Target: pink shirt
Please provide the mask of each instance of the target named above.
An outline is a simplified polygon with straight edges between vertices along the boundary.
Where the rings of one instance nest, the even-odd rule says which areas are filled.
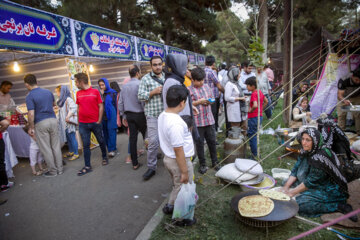
[[[274,75],[273,71],[269,68],[266,68],[265,72],[267,76],[269,81],[273,81],[274,79]]]

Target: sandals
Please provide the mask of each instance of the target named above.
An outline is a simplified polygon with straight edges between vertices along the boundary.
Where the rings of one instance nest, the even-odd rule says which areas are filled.
[[[73,152],[69,152],[64,154],[63,153],[63,158],[66,158],[71,157],[75,154]]]
[[[34,176],[38,176],[42,175],[43,171],[38,171],[34,173],[33,171],[33,174]]]
[[[92,169],[87,167],[83,167],[77,174],[78,176],[82,176],[88,173],[92,172]]]
[[[133,170],[137,170],[138,169],[143,165],[139,163],[137,164],[139,165],[133,166]]]
[[[104,166],[109,164],[109,163],[108,159],[103,159],[102,162],[103,167]]]

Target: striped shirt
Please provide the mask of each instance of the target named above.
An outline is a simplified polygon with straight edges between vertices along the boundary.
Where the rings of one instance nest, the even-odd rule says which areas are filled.
[[[208,125],[213,125],[215,122],[211,109],[211,105],[207,105],[207,106],[200,104],[196,106],[200,114],[194,115],[196,126],[201,127],[210,126]],[[188,88],[193,102],[199,100],[203,98],[206,99],[213,98],[213,94],[209,86],[205,84],[203,86],[199,88],[195,88],[193,85],[189,87]]]
[[[138,95],[138,99],[145,102],[145,106],[144,111],[146,116],[150,116],[155,117],[157,118],[164,109],[162,100],[162,96],[161,94],[153,95],[150,99],[150,92],[161,85],[161,84],[154,80],[152,77],[157,77],[152,71],[151,72],[145,75],[141,80],[139,87]],[[163,75],[162,73],[162,77],[157,79],[163,82],[165,81],[164,73]]]
[[[216,85],[219,83],[216,72],[209,67],[208,66],[204,68],[206,75],[204,82],[204,83],[208,85],[213,92],[214,99],[215,98],[219,98],[220,96],[219,91]]]

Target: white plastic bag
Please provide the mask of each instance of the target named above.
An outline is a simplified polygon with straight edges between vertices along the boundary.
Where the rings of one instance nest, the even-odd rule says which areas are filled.
[[[198,196],[196,192],[196,185],[193,181],[193,183],[182,184],[181,188],[178,194],[174,204],[174,209],[172,217],[174,219],[188,219],[192,220],[194,216],[194,213],[195,205],[198,199]]]

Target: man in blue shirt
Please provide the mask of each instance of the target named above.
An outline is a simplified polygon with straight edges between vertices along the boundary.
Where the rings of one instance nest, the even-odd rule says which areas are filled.
[[[59,137],[57,120],[53,108],[55,105],[55,100],[53,94],[48,90],[38,87],[36,77],[32,74],[27,74],[24,78],[24,82],[27,89],[30,91],[26,97],[26,103],[28,111],[29,135],[35,136],[41,152],[47,164],[48,170],[44,175],[46,177],[53,177],[63,173],[63,166],[60,143],[60,137]]]

